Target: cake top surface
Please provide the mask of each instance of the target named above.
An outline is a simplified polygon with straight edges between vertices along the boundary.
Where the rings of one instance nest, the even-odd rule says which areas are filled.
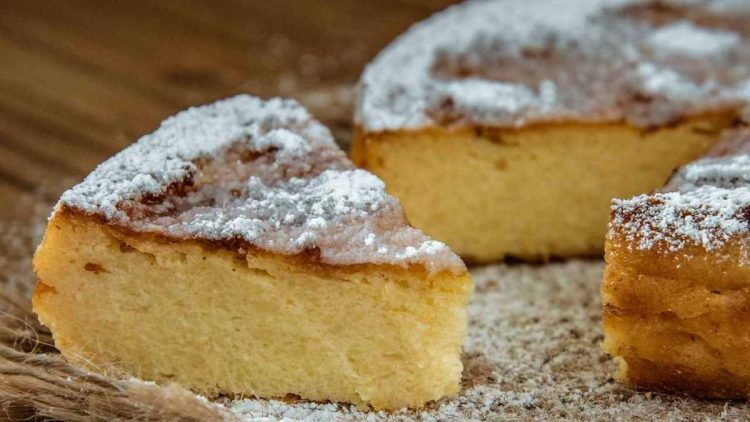
[[[736,236],[750,234],[750,128],[727,131],[706,157],[684,166],[676,173],[662,191],[651,195],[641,195],[625,200],[616,199],[613,203],[610,234],[618,233],[624,235],[631,246],[643,250],[658,249],[676,252],[690,245],[700,246],[710,251],[720,248]]]
[[[431,271],[449,270],[457,272],[465,270],[463,262],[443,244],[433,240],[409,225],[397,200],[386,193],[384,183],[369,172],[355,168],[335,143],[329,131],[311,117],[303,107],[292,100],[274,99],[266,101],[246,95],[240,95],[208,105],[191,108],[165,120],[158,129],[98,166],[84,181],[63,194],[57,208],[64,207],[103,217],[107,222],[141,233],[155,233],[178,239],[197,239],[209,241],[242,241],[253,247],[280,254],[293,255],[308,251],[317,251],[321,262],[336,265],[366,264],[419,265]]]
[[[741,110],[750,102],[750,2],[738,0],[523,0],[468,1],[447,9],[415,25],[386,48],[366,69],[360,81],[360,96],[356,113],[357,124],[366,131],[417,129],[433,125],[475,125],[515,127],[536,122],[575,121],[624,121],[642,127],[671,123],[691,114],[729,108]]]

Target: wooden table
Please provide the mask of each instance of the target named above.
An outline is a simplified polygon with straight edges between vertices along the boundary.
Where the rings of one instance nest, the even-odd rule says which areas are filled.
[[[283,95],[301,97],[313,102],[322,93],[349,97],[362,68],[380,49],[412,23],[447,5],[448,0],[383,0],[372,2],[357,0],[282,0],[278,1],[248,0],[0,0],[0,205],[0,219],[25,218],[29,210],[16,205],[19,195],[30,193],[51,204],[63,189],[78,181],[98,163],[151,130],[167,116],[190,105],[200,104],[243,91],[263,96]],[[324,102],[311,107],[325,122],[348,127],[348,116],[333,115]]]

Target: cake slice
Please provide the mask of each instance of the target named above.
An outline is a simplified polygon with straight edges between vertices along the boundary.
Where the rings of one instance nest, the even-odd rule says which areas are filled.
[[[462,368],[460,356],[467,325],[466,305],[473,286],[463,262],[443,244],[430,239],[409,225],[397,200],[385,193],[383,182],[366,171],[355,168],[335,144],[329,132],[294,101],[277,99],[266,101],[243,95],[188,110],[164,121],[159,129],[100,165],[82,183],[65,192],[55,208],[33,262],[39,280],[32,299],[35,312],[54,335],[56,345],[70,362],[98,372],[127,374],[159,382],[174,381],[205,395],[240,394],[267,397],[295,396],[310,400],[348,402],[377,409],[413,408],[458,391]]]
[[[727,133],[706,158],[686,166],[675,175],[663,192],[614,202],[606,249],[607,264],[602,289],[604,308],[605,351],[620,359],[620,379],[638,388],[682,393],[715,398],[750,398],[750,255],[750,129],[740,129]]]

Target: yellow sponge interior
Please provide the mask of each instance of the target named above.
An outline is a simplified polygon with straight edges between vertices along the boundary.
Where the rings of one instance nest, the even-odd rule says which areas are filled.
[[[554,257],[601,255],[611,199],[649,192],[664,185],[674,169],[701,156],[717,140],[720,130],[730,125],[735,115],[716,114],[693,118],[671,127],[649,130],[636,129],[623,123],[603,124],[553,124],[532,126],[519,129],[427,129],[410,132],[360,133],[355,137],[352,154],[354,160],[384,180],[390,193],[399,198],[411,223],[433,237],[446,243],[461,256],[473,262],[495,261],[509,256],[525,259],[543,259]]]

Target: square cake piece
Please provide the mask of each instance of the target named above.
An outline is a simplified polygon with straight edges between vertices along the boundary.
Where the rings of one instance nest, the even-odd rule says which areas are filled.
[[[707,157],[681,168],[662,192],[614,202],[606,250],[607,265],[602,286],[604,309],[605,350],[621,361],[619,377],[634,387],[716,398],[750,398],[750,239],[750,130],[739,129],[727,133]]]
[[[267,397],[294,396],[317,401],[342,401],[383,410],[417,406],[458,392],[462,368],[460,354],[467,327],[466,305],[473,286],[463,262],[443,244],[430,239],[409,225],[397,200],[386,194],[383,183],[372,174],[354,167],[334,142],[329,132],[294,101],[275,99],[267,101],[243,95],[202,107],[192,108],[164,121],[160,128],[99,166],[91,175],[63,195],[53,213],[34,262],[39,281],[33,298],[34,310],[53,333],[57,348],[73,363],[98,372],[132,375],[157,382],[177,382],[205,395],[240,394]]]

